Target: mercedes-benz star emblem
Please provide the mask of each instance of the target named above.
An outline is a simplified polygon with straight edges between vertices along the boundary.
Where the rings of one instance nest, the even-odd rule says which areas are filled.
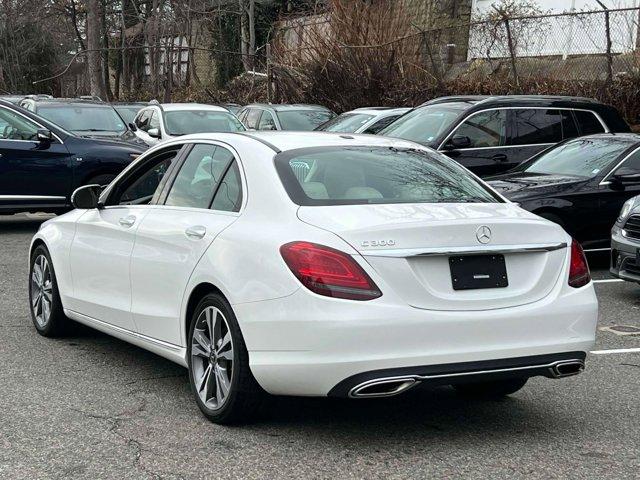
[[[480,226],[476,231],[476,237],[479,243],[484,244],[486,244],[490,242],[492,233],[490,228],[487,226]]]

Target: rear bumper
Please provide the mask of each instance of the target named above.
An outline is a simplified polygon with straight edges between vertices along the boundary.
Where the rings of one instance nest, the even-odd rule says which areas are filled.
[[[631,240],[621,235],[620,229],[614,227],[612,232],[611,247],[611,258],[610,273],[615,277],[625,280],[635,282],[640,282],[640,266],[636,261],[636,252],[640,247],[640,242]]]
[[[542,300],[517,307],[478,311],[436,311],[413,308],[386,294],[374,301],[360,302],[319,297],[302,288],[292,295],[274,300],[233,305],[249,352],[251,370],[258,382],[270,394],[320,396],[342,394],[355,376],[391,369],[415,369],[416,375],[426,375],[432,366],[438,370],[456,368],[465,363],[483,366],[485,362],[515,363],[518,358],[588,351],[594,345],[597,320],[597,302],[592,284],[575,290],[560,281],[551,294]],[[545,374],[533,370],[525,374]]]

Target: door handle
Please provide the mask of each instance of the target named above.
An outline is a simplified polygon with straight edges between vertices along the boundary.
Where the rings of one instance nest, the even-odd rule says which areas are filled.
[[[119,224],[124,227],[128,228],[132,227],[135,223],[136,219],[136,217],[132,215],[128,215],[128,216],[120,218],[119,220]]]
[[[205,236],[206,232],[206,228],[204,226],[198,225],[197,226],[193,226],[188,228],[185,230],[185,234],[188,238],[197,239],[201,239]]]
[[[507,160],[507,155],[505,154],[496,154],[492,156],[492,159],[497,162],[506,162]]]

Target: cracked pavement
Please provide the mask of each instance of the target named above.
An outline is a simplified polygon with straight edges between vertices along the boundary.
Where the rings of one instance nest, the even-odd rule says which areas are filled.
[[[39,337],[30,323],[26,298],[27,258],[29,241],[41,219],[24,215],[0,218],[0,479],[112,478],[116,479],[279,478],[543,478],[610,479],[637,478],[640,467],[640,353],[589,356],[585,374],[561,380],[534,379],[520,392],[506,400],[470,402],[457,397],[450,388],[412,392],[388,400],[352,401],[321,399],[274,398],[259,423],[241,427],[224,427],[211,424],[201,416],[191,396],[186,370],[153,354],[80,326],[72,337],[52,340]],[[623,283],[596,284],[601,307],[600,327],[619,324],[640,326],[640,286]],[[597,349],[640,348],[640,336],[618,336],[609,332],[599,332]],[[593,260],[594,278],[607,278],[606,258]]]

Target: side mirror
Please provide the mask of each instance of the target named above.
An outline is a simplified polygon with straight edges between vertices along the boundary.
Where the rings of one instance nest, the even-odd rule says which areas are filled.
[[[640,173],[636,170],[626,168],[622,168],[615,172],[611,178],[613,183],[617,185],[622,187],[630,185],[640,185]]]
[[[51,131],[47,129],[42,128],[37,130],[37,140],[42,143],[51,143],[53,140],[53,135]]]
[[[71,202],[74,208],[81,209],[90,209],[99,208],[99,197],[102,191],[102,185],[94,184],[78,187],[73,193],[71,197]]]
[[[162,137],[158,128],[152,128],[147,131],[147,132],[149,136],[153,138],[159,139]]]
[[[445,148],[448,149],[457,149],[466,148],[471,146],[471,141],[469,137],[461,135],[455,135],[446,143]]]
[[[137,131],[137,127],[136,127],[135,123],[132,122],[128,124],[130,130],[134,132]]]

